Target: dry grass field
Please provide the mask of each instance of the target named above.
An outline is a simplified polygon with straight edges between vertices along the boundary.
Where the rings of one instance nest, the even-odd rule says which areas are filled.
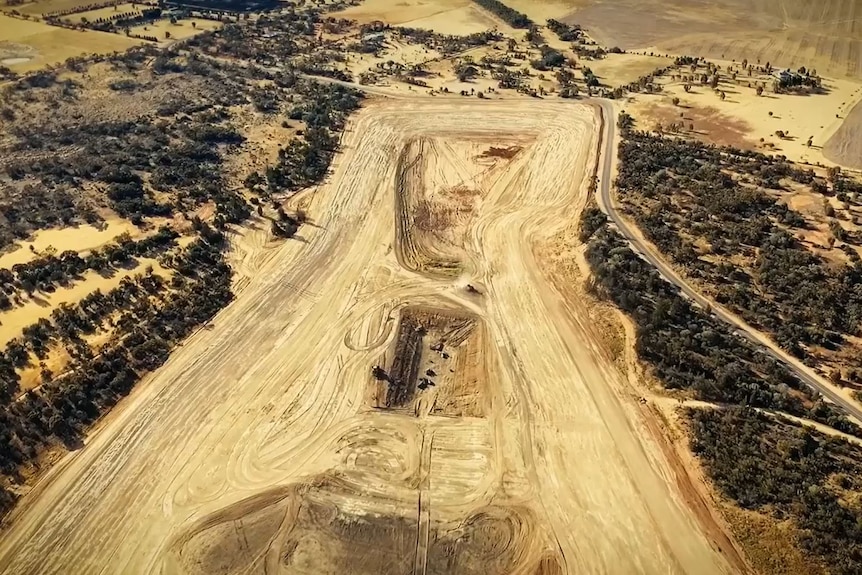
[[[824,83],[825,93],[807,95],[775,94],[768,87],[772,81],[769,77],[753,78],[740,74],[736,83],[726,71],[718,89],[727,95],[723,100],[708,86],[695,85],[686,93],[681,81],[663,80],[661,94],[637,96],[626,103],[628,110],[643,121],[642,127],[648,129],[680,122],[694,126],[694,130],[686,132],[702,140],[770,153],[782,154],[795,161],[817,164],[838,164],[847,167],[859,167],[859,161],[854,152],[860,112],[853,114],[854,104],[862,99],[862,86],[858,82],[842,79],[826,79]],[[767,88],[760,97],[753,87],[762,82],[767,82]],[[599,72],[603,69],[600,62],[595,67]],[[777,132],[783,132],[785,137],[778,137]],[[808,146],[809,137],[813,145]],[[674,98],[680,102],[674,105]]]
[[[202,32],[221,28],[222,23],[210,20],[180,20],[173,24],[168,20],[163,19],[152,23],[131,28],[132,34],[156,36],[160,41],[180,40],[194,36]]]
[[[382,20],[394,25],[428,28],[445,34],[467,34],[495,27],[502,30],[512,31],[507,24],[470,0],[406,0],[394,3],[388,0],[365,0],[359,5],[346,9],[338,14],[364,22]],[[556,0],[548,2],[535,0],[510,0],[505,3],[518,11],[522,11],[539,24],[543,24],[549,18],[562,18],[571,12],[579,3],[575,0]]]
[[[36,0],[36,1],[23,4],[9,9],[14,9],[23,14],[36,15],[46,14],[73,9],[93,4],[92,0]]]
[[[675,54],[689,54],[713,58],[771,62],[775,65],[815,68],[820,74],[843,77],[859,77],[862,73],[862,31],[857,22],[862,16],[862,3],[834,0],[816,3],[805,0],[765,1],[721,0],[717,2],[682,0],[615,0],[600,2],[591,2],[566,18],[585,26],[595,38],[606,45],[618,45],[624,49],[652,47]]]
[[[39,69],[49,65],[61,63],[69,58],[96,53],[111,53],[117,51],[123,51],[142,42],[138,40],[119,35],[94,31],[77,31],[51,26],[45,23],[23,20],[0,14],[0,65],[6,66],[19,73]]]
[[[588,106],[518,100],[492,102],[439,100],[422,97],[371,103],[351,121],[332,179],[311,195],[297,196],[314,225],[302,229],[302,242],[269,245],[252,228],[237,242],[238,270],[251,278],[209,330],[196,334],[89,439],[87,448],[66,457],[12,516],[12,524],[0,543],[0,563],[8,573],[60,573],[73,564],[83,572],[241,573],[252,567],[285,573],[727,573],[731,569],[685,506],[659,447],[640,426],[636,402],[619,395],[624,383],[579,301],[559,299],[572,278],[536,254],[559,252],[559,237],[573,235],[596,154],[597,121]]]
[[[64,20],[74,23],[80,23],[84,19],[90,22],[94,22],[100,18],[110,18],[119,14],[128,13],[140,13],[141,9],[147,7],[141,4],[125,3],[114,6],[87,11],[83,12],[79,12],[63,17]]]

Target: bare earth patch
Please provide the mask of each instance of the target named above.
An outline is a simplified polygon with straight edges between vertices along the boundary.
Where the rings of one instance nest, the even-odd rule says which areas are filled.
[[[238,573],[254,568],[291,573],[670,573],[727,573],[732,571],[682,500],[663,451],[643,429],[635,402],[615,392],[626,384],[586,317],[560,297],[562,286],[545,272],[542,247],[575,231],[596,154],[598,125],[592,109],[570,103],[506,100],[492,102],[421,99],[369,103],[351,122],[330,181],[302,201],[315,225],[303,227],[303,239],[270,249],[234,302],[206,329],[191,337],[78,452],[69,456],[13,514],[13,523],[0,542],[0,563],[14,573],[60,573],[72,564],[109,572]],[[456,188],[482,190],[463,218],[449,228],[445,249],[424,252],[432,268],[443,258],[458,258],[462,275],[450,278],[402,262],[405,229],[397,221],[416,212],[396,209]],[[517,145],[522,149],[509,158],[482,152]],[[373,366],[382,367],[395,383],[373,381]],[[411,240],[420,248],[435,239],[419,233]]]

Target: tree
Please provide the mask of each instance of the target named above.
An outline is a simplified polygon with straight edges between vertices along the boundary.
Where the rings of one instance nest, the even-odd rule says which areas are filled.
[[[761,96],[763,93],[763,87],[759,85],[758,85],[756,89],[756,92],[757,96]]]
[[[674,97],[672,100],[673,105],[675,106],[679,106],[680,102],[680,100],[678,97]]]

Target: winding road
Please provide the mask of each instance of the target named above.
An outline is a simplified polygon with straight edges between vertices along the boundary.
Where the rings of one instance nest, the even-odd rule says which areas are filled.
[[[665,279],[676,286],[682,294],[703,308],[711,311],[712,315],[734,328],[738,334],[760,347],[763,352],[784,365],[807,385],[841,408],[858,422],[862,422],[862,409],[842,396],[810,368],[781,348],[767,336],[718,303],[699,292],[683,279],[634,225],[629,222],[617,209],[612,192],[612,183],[616,161],[616,112],[612,102],[605,100],[592,100],[602,111],[604,127],[602,158],[602,172],[598,184],[598,204],[636,252],[657,269]]]

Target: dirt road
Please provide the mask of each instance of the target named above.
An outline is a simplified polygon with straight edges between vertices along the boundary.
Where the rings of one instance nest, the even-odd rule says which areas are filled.
[[[17,509],[0,544],[2,573],[492,573],[721,573],[731,571],[680,501],[661,450],[648,439],[634,407],[616,392],[623,384],[575,303],[565,301],[537,253],[577,223],[597,151],[598,121],[593,108],[577,104],[528,101],[435,100],[372,102],[352,120],[330,182],[302,200],[313,223],[302,228],[300,240],[279,244],[250,241],[242,258],[243,289],[210,329],[198,333],[128,399],[83,449],[67,457]]]

